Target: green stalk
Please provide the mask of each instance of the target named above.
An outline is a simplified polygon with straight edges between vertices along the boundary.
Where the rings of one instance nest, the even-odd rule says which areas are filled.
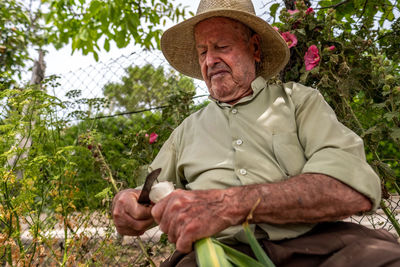
[[[261,263],[249,256],[237,250],[232,248],[226,244],[222,243],[215,239],[211,240],[220,246],[224,249],[227,259],[231,262],[236,266],[241,267],[249,267],[247,266],[256,267],[265,267]]]
[[[259,262],[264,266],[271,267],[275,267],[275,265],[274,264],[261,247],[254,235],[249,226],[248,221],[245,221],[243,224],[244,231],[248,240],[250,246]]]
[[[151,258],[148,254],[144,245],[140,237],[138,235],[137,240],[139,245],[142,251],[146,258],[149,262],[152,267],[156,267],[155,263],[153,262]]]
[[[100,158],[101,158],[101,162],[104,167],[105,168],[108,175],[108,176],[107,180],[111,183],[116,194],[119,191],[116,183],[114,178],[113,177],[112,172],[110,168],[106,162],[104,157],[100,149],[99,149],[98,145],[96,145],[96,149],[99,154]]]
[[[257,258],[256,260],[243,253],[232,248],[210,237],[201,239],[195,242],[196,260],[199,267],[207,267],[211,266],[216,267],[233,266],[231,265],[242,267],[252,266],[257,267],[265,266],[268,267],[276,267],[261,247],[254,235],[249,226],[248,221],[252,219],[252,214],[260,202],[260,199],[258,199],[243,224],[244,231],[248,239],[249,244]]]
[[[259,262],[261,262],[264,266],[271,267],[275,267],[274,263],[273,263],[265,252],[261,247],[254,235],[249,226],[249,221],[251,221],[253,217],[253,213],[259,204],[261,200],[259,197],[257,200],[250,211],[245,221],[242,225],[250,246]]]
[[[196,253],[196,260],[199,267],[228,267],[232,266],[227,259],[224,252],[223,248],[217,244],[214,243],[210,237],[206,237],[196,241],[194,246]]]
[[[400,236],[400,225],[399,223],[391,211],[386,205],[383,200],[382,200],[380,204],[382,209],[388,218],[390,220],[398,235]]]
[[[396,181],[395,181],[392,183],[397,193],[400,195],[400,188]]]

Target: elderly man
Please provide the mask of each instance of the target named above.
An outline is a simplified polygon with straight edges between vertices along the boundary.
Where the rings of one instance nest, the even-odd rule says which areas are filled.
[[[270,25],[256,16],[251,0],[201,0],[196,16],[173,27],[164,33],[161,44],[165,56],[172,66],[184,74],[204,80],[209,90],[211,102],[207,107],[191,115],[172,133],[151,165],[149,169],[163,168],[159,180],[171,180],[179,189],[158,203],[149,207],[136,203],[141,190],[130,189],[120,192],[114,199],[113,216],[118,233],[125,235],[140,235],[155,222],[176,246],[177,252],[166,262],[165,266],[195,266],[192,248],[193,243],[200,238],[214,236],[240,250],[251,254],[240,226],[256,203],[261,200],[254,211],[251,223],[256,236],[273,261],[279,266],[358,266],[362,264],[369,266],[394,266],[400,263],[400,250],[395,238],[387,232],[375,231],[350,223],[334,222],[357,213],[372,211],[378,207],[380,200],[380,180],[366,162],[361,139],[337,120],[334,113],[317,90],[293,83],[281,84],[269,84],[268,79],[278,73],[288,61],[289,53],[286,43]]]

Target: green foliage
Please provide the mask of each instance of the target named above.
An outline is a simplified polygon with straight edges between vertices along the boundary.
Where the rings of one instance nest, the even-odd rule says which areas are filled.
[[[179,89],[172,95],[165,96],[164,111],[140,113],[125,117],[121,116],[103,119],[87,120],[69,127],[68,122],[59,118],[59,114],[67,111],[72,101],[62,101],[45,93],[37,85],[22,89],[10,89],[2,87],[0,91],[0,107],[2,111],[0,119],[0,241],[0,262],[14,265],[18,263],[29,265],[40,263],[39,252],[46,250],[47,257],[57,259],[60,264],[73,261],[74,257],[71,253],[87,239],[79,237],[76,232],[68,233],[76,224],[76,212],[82,214],[89,210],[107,208],[115,192],[122,188],[137,186],[142,182],[138,179],[143,176],[147,166],[155,156],[174,128],[194,110],[193,101],[194,90],[184,91]],[[63,225],[65,231],[63,243],[66,247],[62,251],[52,249],[57,239],[48,239],[45,232],[57,225]],[[68,94],[75,101],[91,105],[92,111],[85,114],[88,115],[104,108],[104,100],[91,101],[79,98],[79,91]],[[21,235],[21,223],[28,225],[33,241],[29,246],[24,246]],[[52,78],[41,88],[56,84]],[[194,88],[191,80],[184,78],[190,88]],[[155,141],[151,133],[158,135]],[[44,213],[51,215],[43,218]]]
[[[14,0],[8,1],[0,1],[0,84],[9,86],[12,82],[15,76],[21,76],[22,69],[29,58],[28,47],[29,44],[40,43],[41,41],[40,35],[38,34],[39,28],[33,26],[37,18],[38,13],[34,14],[30,13],[21,2]]]
[[[195,89],[192,79],[176,73],[172,72],[166,75],[163,67],[154,68],[152,65],[148,64],[142,67],[136,66],[128,67],[126,70],[127,75],[122,78],[122,83],[110,83],[106,85],[103,90],[105,96],[110,100],[112,106],[122,107],[126,111],[131,111],[146,108],[151,108],[163,105],[168,101],[167,98],[173,95],[177,91],[183,91],[193,93]]]
[[[390,30],[385,29],[381,30],[381,31],[377,40],[384,53],[388,58],[394,62],[399,62],[400,60],[400,18],[397,18],[393,24]],[[399,70],[397,65],[393,67],[397,67],[397,71]]]
[[[44,3],[48,4],[50,10],[45,16],[46,23],[54,27],[48,37],[49,42],[55,44],[57,48],[67,44],[71,41],[73,52],[77,49],[82,51],[84,55],[92,52],[96,60],[98,60],[99,43],[100,39],[104,39],[103,48],[108,52],[110,48],[110,42],[114,41],[119,49],[125,47],[132,42],[148,49],[158,47],[161,34],[160,26],[165,24],[167,20],[177,21],[185,16],[185,9],[180,6],[175,7],[172,1],[160,0],[151,0],[131,1],[121,0],[117,1],[109,0],[105,1],[95,0],[81,0],[77,1],[73,0],[68,1],[60,0],[45,0]]]
[[[75,179],[90,170],[94,173],[91,156],[88,150],[76,145],[62,145],[61,129],[66,127],[66,123],[57,119],[56,110],[65,106],[60,101],[34,86],[25,89],[10,89],[4,88],[0,93],[0,107],[3,111],[0,123],[0,134],[1,138],[0,153],[0,210],[1,234],[0,257],[1,261],[5,260],[12,266],[19,262],[25,265],[31,265],[38,259],[37,250],[43,243],[44,238],[43,234],[44,226],[51,227],[59,221],[67,228],[73,212],[77,210],[77,206],[83,198]],[[21,223],[27,224],[34,241],[28,246],[23,245],[21,237]],[[44,220],[39,216],[51,210],[51,216]],[[63,257],[67,256],[66,250]]]

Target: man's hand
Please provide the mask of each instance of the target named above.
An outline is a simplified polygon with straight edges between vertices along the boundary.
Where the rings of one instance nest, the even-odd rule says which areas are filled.
[[[225,190],[202,190],[186,191],[177,189],[154,206],[151,212],[154,218],[159,225],[161,230],[168,235],[169,241],[175,243],[177,250],[184,253],[189,253],[192,249],[192,244],[197,240],[202,238],[211,236],[230,226],[235,225],[240,223],[239,218],[235,213],[236,207],[230,203],[231,195],[229,189]]]
[[[120,192],[115,196],[113,202],[112,215],[117,231],[122,235],[136,236],[141,235],[155,222],[151,214],[151,206],[148,207],[143,205],[140,205],[137,201],[141,191],[133,189],[128,189]]]

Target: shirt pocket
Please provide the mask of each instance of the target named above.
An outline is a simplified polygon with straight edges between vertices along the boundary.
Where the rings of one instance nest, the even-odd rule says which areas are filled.
[[[298,137],[296,133],[279,133],[273,135],[273,149],[275,157],[280,167],[284,170],[287,175],[292,176],[300,174],[306,162],[304,151],[299,141]]]

